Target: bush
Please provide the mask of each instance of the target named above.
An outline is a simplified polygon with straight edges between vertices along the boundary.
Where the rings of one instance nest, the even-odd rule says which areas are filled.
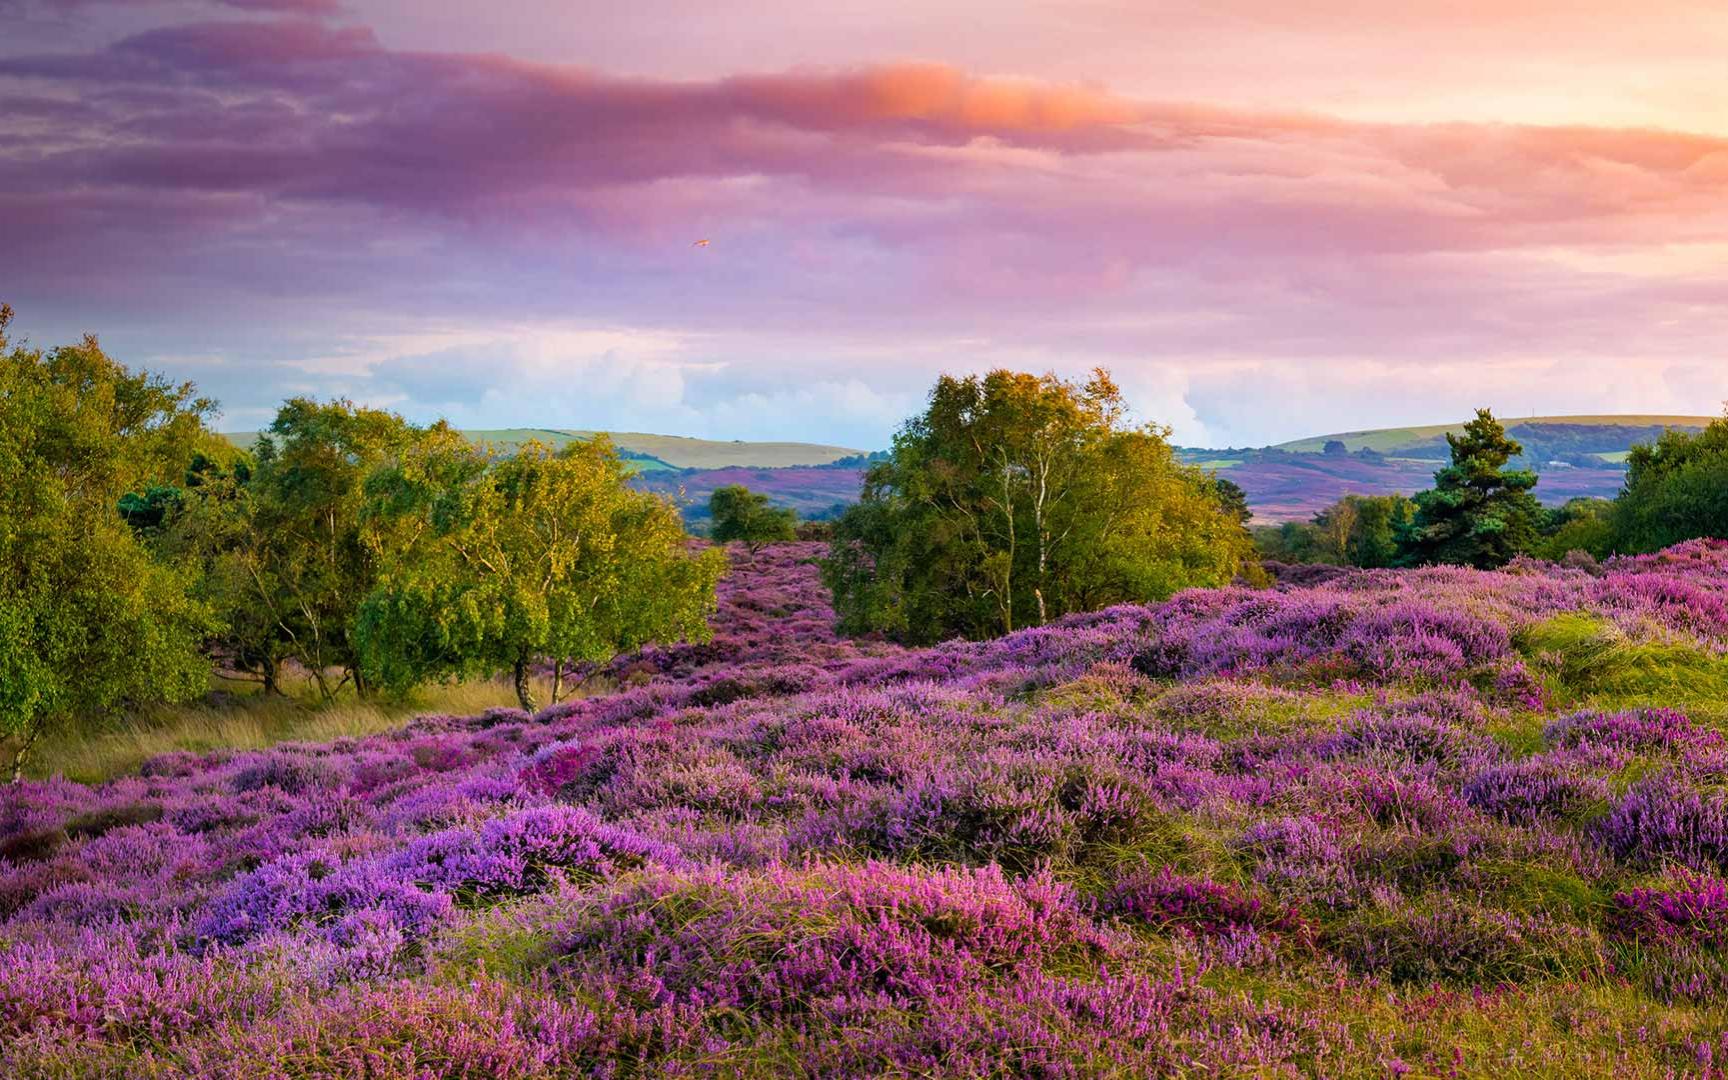
[[[807,538],[799,534],[796,513],[790,509],[771,506],[767,495],[755,492],[742,485],[725,485],[714,490],[709,499],[709,513],[712,520],[711,537],[717,542],[741,541],[754,550],[767,543]]]

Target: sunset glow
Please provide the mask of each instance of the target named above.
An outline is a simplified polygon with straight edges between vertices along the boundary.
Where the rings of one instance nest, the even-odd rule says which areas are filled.
[[[835,1],[747,9],[674,0],[615,5],[509,0],[477,7],[398,0],[0,0],[0,231],[6,254],[0,287],[29,338],[55,342],[92,329],[120,356],[197,382],[224,402],[226,428],[253,428],[289,393],[338,394],[471,426],[546,425],[881,446],[939,370],[1112,368],[1138,409],[1192,445],[1255,444],[1350,427],[1456,420],[1483,404],[1509,413],[1717,413],[1728,387],[1728,95],[1722,90],[1728,7],[1699,0],[1471,0],[1137,3],[859,5]]]

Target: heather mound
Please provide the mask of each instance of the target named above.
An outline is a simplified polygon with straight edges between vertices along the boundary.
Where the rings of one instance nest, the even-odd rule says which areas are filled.
[[[1728,545],[1697,543],[1597,567],[1345,572],[1313,585],[1188,592],[1161,606],[1121,606],[997,640],[914,650],[836,639],[806,544],[736,554],[713,645],[656,650],[612,666],[618,689],[544,711],[426,718],[397,734],[256,752],[166,756],[107,786],[25,783],[0,797],[0,1071],[15,1076],[1126,1075],[1666,1075],[1709,1072],[1728,1050],[1728,745]]]

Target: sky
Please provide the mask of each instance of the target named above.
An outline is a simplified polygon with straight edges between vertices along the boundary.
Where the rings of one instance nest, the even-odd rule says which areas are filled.
[[[1722,0],[1022,0],[755,0],[488,0],[0,0],[0,296],[18,311],[14,334],[47,346],[93,331],[122,362],[195,382],[222,402],[224,430],[253,430],[288,396],[342,397],[470,427],[593,428],[882,447],[941,372],[1111,370],[1140,419],[1168,425],[1183,445],[1257,445],[1325,432],[1456,420],[1485,404],[1501,414],[1720,413],[1728,391],[1728,11]]]

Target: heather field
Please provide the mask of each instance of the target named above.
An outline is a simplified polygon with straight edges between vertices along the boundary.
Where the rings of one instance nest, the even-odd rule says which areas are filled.
[[[659,650],[613,664],[604,691],[542,712],[423,717],[401,732],[325,744],[157,758],[106,786],[31,781],[0,794],[0,1069],[5,1077],[1080,1076],[1710,1076],[1728,1063],[1728,545],[1697,542],[1651,556],[1568,566],[1518,563],[1504,570],[1316,571],[1273,588],[1188,592],[1159,607],[1122,606],[989,642],[915,650],[836,639],[810,544],[734,553],[713,644]]]

